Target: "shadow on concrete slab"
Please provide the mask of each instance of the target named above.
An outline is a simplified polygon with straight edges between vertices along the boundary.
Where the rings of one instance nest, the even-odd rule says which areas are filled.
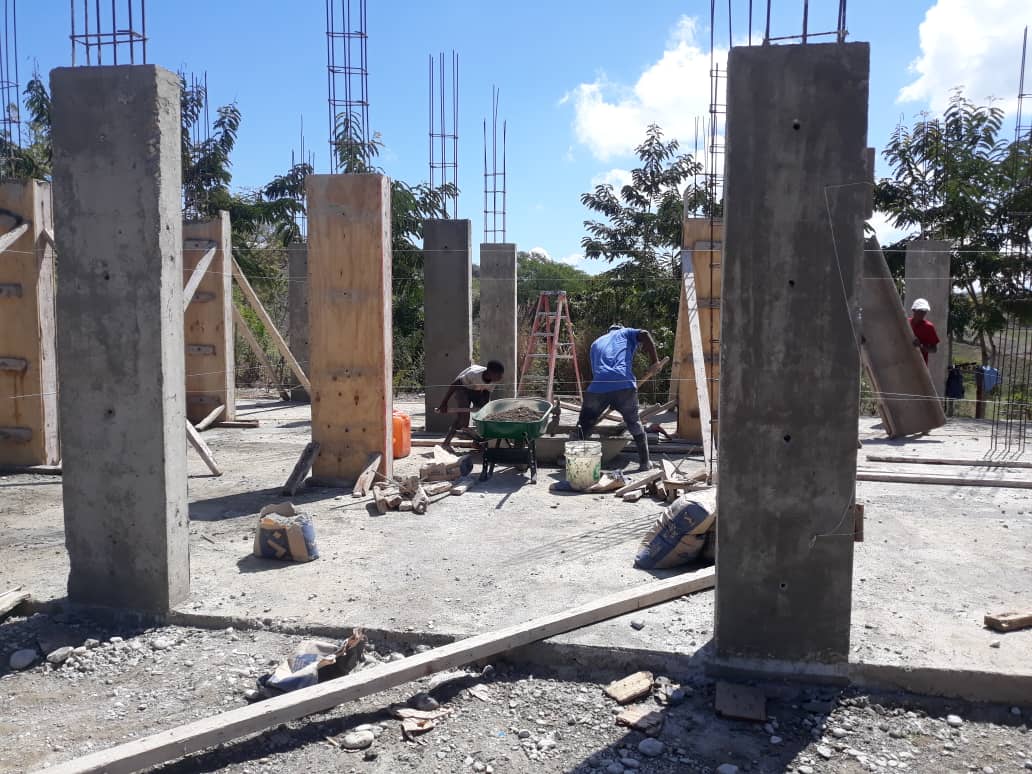
[[[255,516],[265,505],[289,501],[296,506],[307,503],[320,502],[333,499],[346,490],[334,488],[305,488],[291,496],[282,495],[280,486],[264,489],[242,492],[191,502],[189,506],[190,521],[216,522],[246,516]]]
[[[238,559],[236,564],[240,573],[245,574],[280,570],[285,571],[304,563],[288,561],[280,561],[272,559],[257,557],[252,554],[248,554]]]
[[[591,556],[602,550],[640,539],[654,524],[658,514],[640,514],[611,524],[595,528],[585,532],[540,545],[511,557],[503,566],[514,566],[524,564],[546,564],[560,557],[564,560],[583,558]],[[628,565],[633,563],[635,549],[628,548]],[[670,574],[682,573],[684,568],[679,568]]]

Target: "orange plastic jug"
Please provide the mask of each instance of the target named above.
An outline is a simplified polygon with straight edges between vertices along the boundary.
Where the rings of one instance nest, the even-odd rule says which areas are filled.
[[[394,459],[398,459],[406,457],[411,453],[411,418],[408,414],[398,411],[394,411],[392,423],[393,425],[393,455]]]

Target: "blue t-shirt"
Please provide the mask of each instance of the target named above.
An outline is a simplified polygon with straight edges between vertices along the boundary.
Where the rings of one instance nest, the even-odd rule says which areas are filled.
[[[590,350],[590,356],[593,380],[586,391],[594,393],[602,393],[637,387],[632,368],[633,358],[638,345],[639,329],[629,328],[621,328],[609,332],[594,341]]]

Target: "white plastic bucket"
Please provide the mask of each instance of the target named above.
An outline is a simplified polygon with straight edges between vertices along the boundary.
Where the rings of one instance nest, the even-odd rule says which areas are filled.
[[[572,488],[578,491],[583,491],[599,481],[601,475],[602,453],[602,446],[600,441],[567,441],[564,447],[564,454],[566,462],[566,478]]]

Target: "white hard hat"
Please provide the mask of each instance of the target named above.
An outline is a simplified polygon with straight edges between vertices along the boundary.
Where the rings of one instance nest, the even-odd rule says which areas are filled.
[[[917,298],[914,302],[912,306],[912,311],[923,311],[928,312],[931,308],[929,303],[926,299],[922,298]]]

